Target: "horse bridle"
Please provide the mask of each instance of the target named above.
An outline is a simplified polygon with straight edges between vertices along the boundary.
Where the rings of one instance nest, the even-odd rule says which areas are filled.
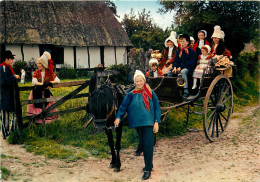
[[[116,110],[117,108],[118,102],[116,98],[116,93],[115,89],[110,80],[108,76],[107,80],[106,80],[104,85],[106,85],[110,88],[112,89],[113,97],[113,103],[111,111],[108,113],[105,119],[95,119],[95,115],[94,117],[94,121],[102,123],[107,122],[107,120],[111,117],[113,113],[116,114]],[[106,128],[110,130],[114,130],[115,128],[114,126],[110,126],[110,127],[105,126]],[[107,111],[108,109],[108,103],[107,105]]]

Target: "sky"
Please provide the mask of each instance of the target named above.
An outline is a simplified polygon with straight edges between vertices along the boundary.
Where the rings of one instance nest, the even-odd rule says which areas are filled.
[[[118,21],[121,22],[125,14],[129,14],[131,10],[132,7],[133,9],[135,14],[137,15],[139,10],[140,13],[145,7],[147,13],[149,10],[150,12],[151,17],[158,26],[164,29],[171,26],[173,24],[172,20],[173,21],[174,12],[170,12],[166,14],[162,15],[161,14],[157,12],[160,7],[162,7],[162,5],[160,5],[159,1],[153,0],[140,1],[136,1],[132,0],[133,1],[119,0],[112,0],[115,4],[117,8],[117,14],[121,17],[116,19],[120,20]]]

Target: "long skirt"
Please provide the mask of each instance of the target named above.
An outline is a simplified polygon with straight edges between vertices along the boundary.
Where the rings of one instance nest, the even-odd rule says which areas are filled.
[[[42,112],[42,109],[41,108],[37,108],[33,105],[35,104],[28,104],[27,107],[27,116],[37,115],[38,114]],[[50,123],[55,120],[59,118],[59,116],[50,116],[52,117],[45,118],[45,123]],[[32,90],[30,93],[29,100],[33,100],[33,95]],[[46,108],[47,108],[54,104],[54,102],[49,102]],[[43,123],[42,120],[43,119],[38,119],[40,120],[36,120],[35,123]],[[50,112],[56,112],[58,111],[56,107],[55,109]]]

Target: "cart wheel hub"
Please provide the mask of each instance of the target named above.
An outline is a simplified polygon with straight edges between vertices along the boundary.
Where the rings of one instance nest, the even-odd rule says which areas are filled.
[[[224,111],[225,109],[225,105],[219,104],[219,106],[218,104],[216,108],[217,112],[219,112],[219,113]]]

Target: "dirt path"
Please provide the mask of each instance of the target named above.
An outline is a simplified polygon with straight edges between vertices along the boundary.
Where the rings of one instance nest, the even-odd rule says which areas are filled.
[[[232,181],[248,182],[246,181],[260,182],[260,169],[259,124],[259,116],[252,115],[257,109],[259,114],[260,105],[246,108],[244,113],[234,113],[231,121],[223,138],[216,142],[210,143],[205,137],[203,132],[188,133],[183,136],[160,140],[156,143],[154,158],[154,169],[150,181],[178,181],[192,181],[205,182]],[[122,169],[120,173],[114,173],[113,170],[108,168],[110,161],[106,159],[101,160],[92,158],[71,163],[67,163],[59,160],[49,159],[42,156],[35,156],[31,153],[26,152],[20,145],[10,145],[1,139],[1,153],[10,156],[15,156],[18,158],[6,158],[2,159],[2,165],[10,169],[14,176],[9,176],[8,181],[12,181],[59,182],[73,182],[112,181],[116,182],[123,181],[141,181],[143,163],[143,156],[137,157],[133,155],[134,149],[129,149],[121,151]],[[246,117],[251,119],[245,121]]]

